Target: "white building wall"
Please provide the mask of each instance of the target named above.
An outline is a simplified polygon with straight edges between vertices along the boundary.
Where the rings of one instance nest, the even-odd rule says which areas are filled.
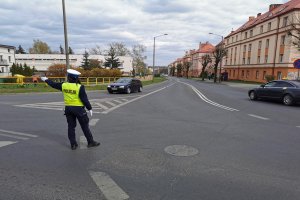
[[[47,71],[48,67],[54,64],[65,64],[66,62],[66,56],[63,54],[17,54],[15,55],[16,59],[16,63],[20,63],[22,64],[26,63],[28,66],[32,67],[34,66],[36,70],[40,72],[44,72]],[[122,63],[120,67],[119,67],[124,74],[129,74],[132,70],[132,57],[122,56],[119,57],[121,63]],[[82,65],[83,60],[83,56],[82,54],[76,55],[71,54],[73,55],[69,55],[69,61],[70,65],[74,67],[78,67]],[[89,59],[94,59],[105,62],[105,56],[101,55],[89,55]]]
[[[10,74],[10,69],[12,65],[15,61],[15,47],[12,46],[0,45],[0,76],[9,76]]]

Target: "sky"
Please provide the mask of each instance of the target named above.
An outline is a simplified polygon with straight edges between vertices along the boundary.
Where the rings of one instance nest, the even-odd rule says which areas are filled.
[[[113,42],[121,42],[125,44],[127,48],[131,49],[133,45],[140,44],[145,45],[147,49],[145,53],[147,65],[152,66],[153,60],[153,51],[154,37],[159,35],[168,34],[155,39],[155,66],[165,66],[179,58],[184,56],[186,51],[192,49],[198,49],[200,42],[209,42],[215,45],[221,40],[221,36],[227,36],[232,30],[236,30],[247,21],[249,16],[255,16],[259,13],[263,13],[267,12],[270,4],[278,4],[287,2],[287,0],[183,0],[65,0],[66,13],[67,19],[68,41],[69,45],[76,54],[83,54],[85,50],[93,49],[97,45],[103,49],[108,49],[108,45]],[[27,51],[33,44],[33,40],[40,40],[47,43],[50,47],[52,51],[59,51],[59,45],[64,46],[64,32],[63,21],[62,0],[0,0],[0,44],[18,47],[20,45]],[[210,35],[210,32],[218,35]]]

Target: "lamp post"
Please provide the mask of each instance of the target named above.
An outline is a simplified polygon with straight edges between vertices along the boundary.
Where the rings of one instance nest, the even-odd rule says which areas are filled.
[[[163,35],[154,36],[154,40],[153,51],[153,70],[152,74],[153,76],[152,81],[154,81],[154,74],[155,60],[155,41],[157,37],[159,37],[164,36],[169,34],[161,34]]]
[[[220,63],[219,76],[219,82],[221,82],[221,75],[222,63],[223,57],[221,57]],[[221,37],[221,44],[223,48],[223,36],[221,35],[216,34],[212,33],[209,33],[209,34]]]
[[[65,6],[65,2],[66,1],[62,0],[63,14],[64,31],[65,46],[66,62],[66,66],[68,70],[70,68],[69,63],[69,49],[68,44],[67,29],[66,17]]]

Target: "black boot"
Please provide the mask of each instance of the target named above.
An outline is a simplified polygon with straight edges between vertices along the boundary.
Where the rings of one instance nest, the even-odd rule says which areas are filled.
[[[71,147],[72,150],[76,150],[78,146],[78,144],[72,144]]]
[[[87,146],[88,148],[93,147],[99,146],[101,144],[99,142],[93,141],[87,144],[89,145]]]

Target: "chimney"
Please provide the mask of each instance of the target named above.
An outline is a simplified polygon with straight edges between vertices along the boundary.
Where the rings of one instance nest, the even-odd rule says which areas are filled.
[[[199,49],[201,49],[202,43],[200,41],[199,45]]]
[[[261,13],[259,13],[258,12],[257,17],[261,16]]]
[[[249,16],[249,20],[247,21],[251,21],[255,19],[255,16]]]
[[[276,8],[284,4],[271,4],[269,7],[269,11],[271,11]]]

